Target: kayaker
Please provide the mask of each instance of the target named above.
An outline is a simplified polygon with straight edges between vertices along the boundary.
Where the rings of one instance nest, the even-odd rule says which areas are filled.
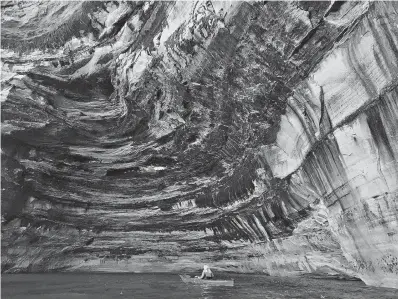
[[[199,278],[199,276],[195,276],[196,278],[205,279],[213,279],[214,276],[212,272],[208,266],[206,265],[204,265],[202,274]]]

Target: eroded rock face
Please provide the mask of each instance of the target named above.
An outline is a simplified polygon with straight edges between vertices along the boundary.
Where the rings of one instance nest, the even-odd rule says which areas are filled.
[[[206,262],[221,271],[262,272],[272,275],[316,274],[360,278],[370,285],[398,287],[397,197],[398,115],[397,93],[398,47],[397,4],[393,2],[99,2],[43,2],[39,4],[30,2],[2,2],[2,272],[63,270],[104,271],[170,271],[195,270]]]

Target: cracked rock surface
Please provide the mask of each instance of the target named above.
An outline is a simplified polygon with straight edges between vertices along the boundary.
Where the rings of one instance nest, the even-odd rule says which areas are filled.
[[[397,2],[130,2],[108,1],[103,2],[5,1],[1,3],[2,21],[1,93],[2,167],[2,272],[69,271],[191,271],[208,262],[216,271],[254,272],[280,276],[311,275],[361,279],[369,285],[398,288],[398,278],[398,6]]]

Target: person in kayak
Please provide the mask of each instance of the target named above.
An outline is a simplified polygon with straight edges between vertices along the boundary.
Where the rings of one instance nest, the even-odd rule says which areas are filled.
[[[199,278],[199,276],[195,276],[196,278],[205,279],[213,279],[214,276],[212,272],[208,266],[206,265],[204,265],[202,274]]]

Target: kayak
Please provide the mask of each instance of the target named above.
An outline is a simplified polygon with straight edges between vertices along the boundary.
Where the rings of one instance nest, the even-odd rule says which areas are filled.
[[[207,279],[193,278],[187,275],[179,275],[184,283],[190,283],[204,285],[223,286],[234,286],[234,280],[221,280]]]

